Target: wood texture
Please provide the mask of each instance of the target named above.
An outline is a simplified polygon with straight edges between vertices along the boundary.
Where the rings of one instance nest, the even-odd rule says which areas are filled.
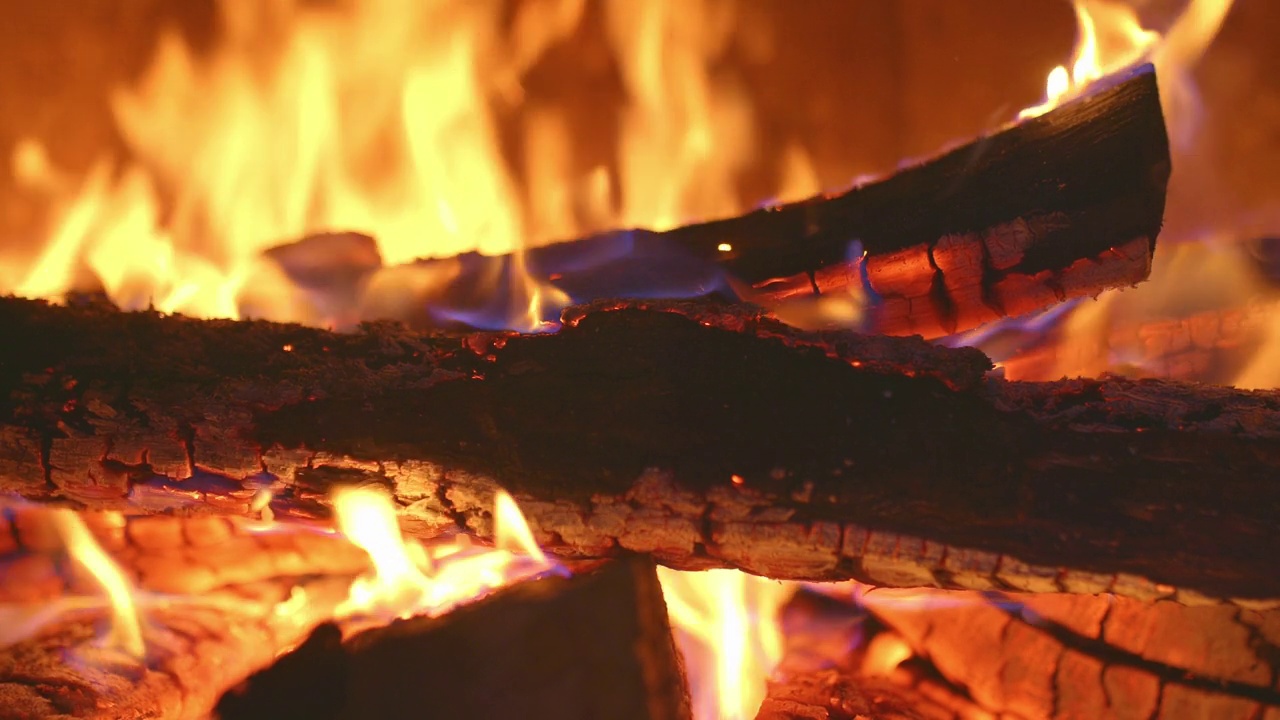
[[[320,682],[330,702],[306,715],[315,718],[491,717],[676,720],[690,718],[688,692],[667,619],[665,604],[652,561],[632,556],[574,578],[552,577],[520,584],[438,618],[413,618],[363,632],[341,643],[314,641],[300,649],[300,656],[253,677],[242,691],[224,698],[219,707],[223,720],[282,717],[297,713],[309,688]]]
[[[555,335],[422,335],[384,324],[350,335],[256,322],[204,321],[9,300],[0,302],[0,335],[23,339],[0,347],[5,486],[33,497],[58,496],[97,506],[136,504],[154,509],[245,511],[256,488],[272,487],[277,515],[323,515],[327,493],[337,484],[375,482],[394,491],[410,529],[420,533],[460,524],[484,536],[491,531],[492,492],[500,485],[514,492],[545,547],[569,557],[607,556],[623,550],[650,552],[677,569],[730,566],[777,578],[824,580],[856,578],[881,585],[1113,592],[1136,597],[1214,598],[1266,604],[1280,597],[1280,580],[1269,570],[1280,539],[1273,531],[1280,462],[1280,394],[1158,381],[1096,380],[1017,384],[982,377],[989,361],[977,351],[934,348],[917,340],[794,331],[748,310],[694,304],[610,304],[576,310]]]

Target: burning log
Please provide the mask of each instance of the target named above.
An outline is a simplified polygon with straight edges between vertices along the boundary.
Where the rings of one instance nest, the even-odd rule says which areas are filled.
[[[74,613],[30,638],[0,649],[0,716],[7,718],[99,718],[106,720],[129,717],[206,718],[222,690],[272,661],[275,655],[302,640],[313,623],[244,610],[286,604],[294,587],[313,596],[337,592],[338,586],[327,581],[316,580],[297,583],[263,582],[223,589],[208,595],[149,608],[143,636],[147,651],[141,658],[100,644],[99,621],[83,612]]]
[[[787,608],[789,652],[777,670],[759,718],[890,719],[1023,717],[1032,718],[1098,718],[1271,717],[1280,712],[1279,657],[1274,653],[1280,610],[1252,611],[1222,605],[1189,607],[1168,601],[1146,602],[1106,595],[878,589],[845,585],[823,587],[822,596],[802,592]],[[852,597],[858,610],[843,603]]]
[[[301,640],[345,595],[352,577],[368,568],[368,556],[339,537],[298,526],[278,533],[255,530],[240,518],[151,516],[125,519],[114,513],[72,513],[63,509],[21,506],[6,508],[2,535],[10,540],[0,558],[0,716],[30,718],[206,717],[220,693]],[[76,518],[123,572],[128,600],[103,597],[97,568],[68,553],[69,540],[60,535],[59,517]],[[103,634],[104,616],[114,616],[110,631]],[[147,620],[138,624],[134,611],[140,611]],[[112,608],[116,602],[128,602],[126,608]]]
[[[577,578],[552,577],[520,584],[438,618],[417,618],[362,632],[341,643],[335,630],[323,629],[297,652],[252,678],[241,691],[225,696],[218,707],[223,720],[295,716],[317,686],[325,688],[322,699],[303,715],[314,718],[419,717],[425,712],[438,717],[511,717],[534,718],[595,717],[673,720],[690,717],[689,697],[667,619],[666,608],[652,562],[631,556]]]
[[[757,210],[742,216],[659,232],[637,230],[613,233],[526,250],[523,263],[538,280],[563,286],[576,298],[598,297],[597,267],[581,272],[582,257],[618,255],[614,245],[626,245],[630,273],[674,252],[692,263],[717,264],[748,287],[742,293],[763,305],[799,296],[830,295],[869,289],[880,298],[868,323],[884,334],[935,337],[1040,309],[1061,301],[1146,280],[1163,215],[1170,160],[1154,70],[1148,65],[1108,81],[1080,98],[887,178],[838,194]],[[453,283],[461,288],[477,285],[472,276],[493,271],[481,257],[435,261],[472,280]],[[644,284],[646,292],[673,284],[672,277],[654,277]],[[605,293],[626,295],[619,282],[611,282]]]
[[[1145,602],[1116,596],[869,589],[861,597],[861,605],[892,630],[936,672],[991,714],[1049,718],[1192,717],[1254,718],[1280,714],[1280,659],[1274,651],[1280,634],[1280,610],[1254,611],[1220,605],[1187,606],[1167,601]]]
[[[604,305],[574,310],[561,331],[548,335],[475,334],[459,338],[378,325],[350,335],[258,322],[207,321],[10,299],[0,302],[0,335],[23,339],[0,348],[0,460],[8,488],[35,497],[62,496],[95,506],[122,504],[126,494],[150,507],[245,511],[256,488],[271,487],[276,514],[318,514],[336,483],[379,483],[392,489],[410,526],[422,530],[460,524],[489,535],[493,495],[498,483],[514,492],[544,547],[567,556],[600,557],[626,550],[648,552],[676,568],[736,567],[775,578],[826,580],[855,578],[880,585],[993,588],[1272,602],[1280,593],[1270,562],[1280,549],[1272,515],[1280,488],[1268,480],[1280,465],[1280,395],[1182,383],[1117,379],[1015,384],[982,377],[990,362],[977,351],[936,348],[917,340],[796,331],[751,311],[700,304]]]
[[[227,587],[264,582],[277,578],[315,575],[354,576],[369,568],[366,553],[338,536],[297,526],[286,533],[261,530],[237,517],[207,516],[177,517],[168,515],[123,517],[115,512],[88,512],[79,514],[94,539],[129,575],[134,586],[143,591],[195,595]],[[29,506],[7,509],[0,519],[0,536],[7,541],[0,549],[0,603],[49,601],[94,586],[93,580],[73,572],[63,551],[65,543],[49,522],[48,508]]]

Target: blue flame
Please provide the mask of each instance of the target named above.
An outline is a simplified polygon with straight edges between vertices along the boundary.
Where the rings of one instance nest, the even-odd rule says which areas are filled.
[[[486,257],[474,254],[463,256],[463,269],[444,297],[431,300],[427,310],[435,319],[487,330],[530,329],[526,327],[513,327],[515,319],[526,313],[534,288],[541,287],[544,301],[548,290],[561,302],[542,302],[540,320],[551,329],[566,305],[616,297],[645,299],[688,298],[730,291],[725,272],[717,263],[699,258],[659,233],[639,230],[607,233],[576,242],[546,246],[526,251],[522,259],[515,256]],[[534,281],[532,286],[521,277],[524,272]]]

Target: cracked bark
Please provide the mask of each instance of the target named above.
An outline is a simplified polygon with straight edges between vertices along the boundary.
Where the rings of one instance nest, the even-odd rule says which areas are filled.
[[[273,489],[272,509],[281,515],[320,516],[335,484],[377,482],[394,492],[410,530],[424,534],[459,524],[487,536],[495,487],[512,490],[548,549],[570,557],[604,557],[625,550],[648,552],[675,568],[736,567],[777,578],[817,580],[858,579],[881,585],[1116,593],[1139,598],[1218,599],[1263,606],[1280,597],[1280,581],[1268,564],[1280,548],[1270,515],[1280,488],[1266,480],[1280,464],[1280,394],[1160,381],[1092,380],[1016,384],[983,377],[989,361],[976,351],[936,348],[914,339],[795,331],[747,309],[696,303],[603,303],[570,311],[565,328],[548,336],[428,334],[380,324],[349,335],[259,322],[206,321],[0,300],[0,334],[21,339],[0,349],[0,469],[7,487],[31,497],[72,499],[87,506],[243,513],[259,489]]]

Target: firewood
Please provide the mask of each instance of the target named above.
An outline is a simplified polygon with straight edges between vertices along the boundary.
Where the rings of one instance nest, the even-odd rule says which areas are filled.
[[[263,531],[240,518],[207,515],[198,517],[151,516],[122,518],[118,513],[82,512],[78,517],[131,583],[140,617],[145,656],[135,657],[99,642],[111,611],[98,582],[67,556],[64,540],[54,527],[51,508],[24,505],[6,508],[0,521],[0,536],[6,539],[0,558],[0,717],[40,718],[48,716],[94,718],[158,717],[205,718],[221,693],[302,639],[313,626],[330,618],[333,605],[345,597],[351,579],[368,568],[368,555],[338,536],[304,527]],[[281,614],[275,611],[299,595],[309,600]]]
[[[83,512],[79,514],[95,540],[127,574],[136,589],[153,592],[196,595],[224,588],[283,578],[317,575],[354,577],[370,568],[367,554],[338,535],[300,526],[279,532],[263,530],[260,523],[247,522],[242,518],[207,515],[186,517],[165,515],[124,517],[114,512]],[[0,520],[0,588],[0,603],[25,603],[49,601],[75,593],[96,591],[96,581],[79,572],[66,556],[63,538],[54,531],[47,508],[32,505],[6,508]]]
[[[1272,510],[1280,501],[1280,394],[1172,382],[1108,379],[1016,384],[982,376],[990,362],[977,351],[932,347],[918,340],[795,331],[745,308],[684,303],[614,303],[573,310],[560,332],[544,335],[480,334],[452,337],[379,324],[350,335],[260,322],[214,321],[0,300],[0,336],[22,339],[0,346],[0,449],[6,488],[34,497],[70,497],[88,506],[122,505],[127,493],[154,508],[244,512],[254,489],[274,483],[273,511],[282,516],[323,514],[328,493],[340,483],[381,483],[395,493],[409,528],[429,531],[460,523],[483,536],[491,532],[492,494],[499,485],[513,492],[545,547],[564,556],[604,557],[626,550],[649,553],[676,568],[734,567],[780,579],[857,579],[880,585],[1116,593],[1140,598],[1217,599],[1266,604],[1280,599],[1280,580],[1270,565],[1280,551]]]
[[[218,708],[223,720],[292,717],[318,679],[325,690],[328,705],[314,707],[308,718],[405,718],[409,717],[634,718],[673,720],[690,717],[688,693],[666,615],[666,608],[653,564],[634,555],[582,576],[546,578],[522,583],[437,618],[416,618],[365,631],[340,643],[331,640],[305,644],[298,655],[285,657],[274,667],[252,677],[243,688],[223,698]]]
[[[213,592],[144,606],[143,639],[146,645],[146,657],[137,658],[101,643],[105,611],[78,610],[62,614],[33,636],[0,648],[0,718],[79,718],[105,720],[144,717],[207,718],[221,692],[271,663],[276,655],[297,644],[323,617],[310,616],[301,605],[289,614],[273,614],[270,609],[287,601],[295,589],[303,591],[319,606],[321,596],[340,601],[350,579],[341,582],[325,579],[269,580],[220,589]]]
[[[1178,718],[1189,717],[1258,718],[1280,714],[1280,659],[1274,651],[1280,635],[1280,610],[1252,611],[1220,605],[1187,606],[1167,601],[1148,602],[1106,595],[1085,595],[871,589],[862,594],[862,605],[901,637],[955,687],[964,689],[977,705],[995,715],[1046,718]]]
[[[1110,80],[1038,118],[1017,123],[885,178],[846,191],[662,232],[630,229],[526,250],[522,262],[539,280],[560,285],[580,301],[627,293],[630,284],[646,296],[658,289],[708,285],[691,267],[723,267],[749,299],[767,304],[795,297],[869,289],[880,297],[866,322],[879,333],[934,337],[966,330],[1002,317],[1023,314],[1072,298],[1135,284],[1147,278],[1163,214],[1171,162],[1153,67],[1145,66]],[[427,302],[456,302],[494,272],[496,260],[474,255],[420,263],[419,270],[457,277],[449,290]],[[602,289],[596,276],[602,272],[626,277]],[[612,258],[606,266],[582,270],[584,258]],[[681,282],[672,276],[672,257],[679,257],[679,272],[699,279]],[[867,255],[860,266],[853,242]]]

